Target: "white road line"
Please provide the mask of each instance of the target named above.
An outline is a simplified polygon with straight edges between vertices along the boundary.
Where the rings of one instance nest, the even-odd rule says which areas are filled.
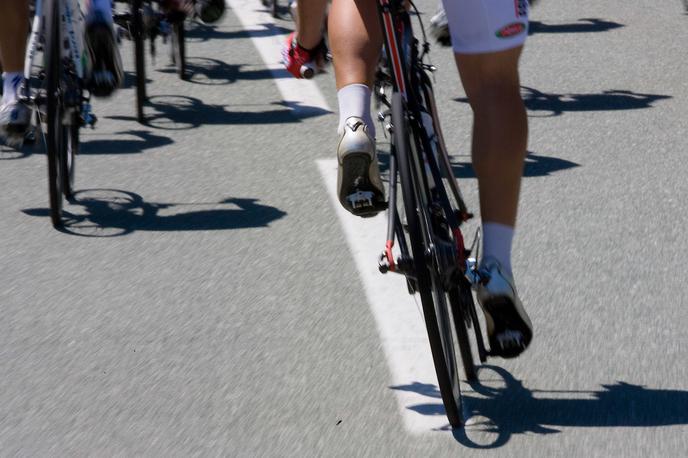
[[[286,36],[277,32],[273,17],[261,7],[260,0],[226,0],[226,4],[232,9],[232,13],[236,15],[251,38],[252,42],[273,75],[276,84],[286,104],[297,113],[315,109],[331,112],[330,108],[315,82],[308,80],[297,79],[288,74],[281,62],[281,48]],[[276,33],[274,34],[264,32],[272,30]]]
[[[345,233],[361,277],[363,287],[375,319],[391,373],[391,381],[406,428],[413,434],[446,428],[448,424],[437,388],[437,382],[422,316],[416,301],[408,294],[405,279],[395,274],[382,275],[377,269],[377,257],[384,246],[386,227],[385,215],[365,220],[354,217],[340,207],[336,194],[337,160],[319,160],[318,165]],[[297,112],[312,109],[331,110],[315,82],[287,77],[281,62],[280,50],[285,36],[281,34],[270,35],[263,32],[275,26],[273,18],[266,11],[262,11],[258,0],[226,0],[228,5],[241,22],[267,66],[275,77],[275,82],[285,102]]]
[[[437,388],[437,382],[426,332],[421,312],[413,297],[408,294],[405,280],[402,276],[391,273],[383,276],[377,269],[378,256],[383,251],[386,234],[386,216],[382,214],[370,219],[357,218],[343,209],[338,201],[336,188],[337,174],[337,159],[316,161],[318,165],[334,207],[345,233],[349,247],[354,257],[368,301],[374,316],[391,373],[391,385],[395,390],[406,428],[413,433],[444,429],[448,424]]]

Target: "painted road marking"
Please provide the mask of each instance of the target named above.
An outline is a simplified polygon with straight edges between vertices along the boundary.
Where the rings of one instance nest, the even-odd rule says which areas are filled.
[[[341,207],[336,196],[337,160],[318,160],[317,164],[325,182],[336,213],[344,229],[349,247],[354,257],[368,301],[374,316],[391,373],[391,386],[394,390],[405,426],[412,434],[447,428],[448,423],[437,387],[437,382],[420,306],[407,292],[405,279],[395,274],[381,275],[377,268],[377,258],[383,247],[386,229],[386,220],[384,214],[365,220],[352,216]],[[310,109],[331,110],[315,81],[286,78],[280,55],[281,48],[284,38],[283,34],[267,34],[262,31],[275,27],[274,20],[266,11],[261,11],[257,0],[227,0],[228,5],[239,19],[268,68],[275,78],[275,82],[285,102],[297,112]]]
[[[356,263],[367,299],[374,316],[391,373],[391,384],[394,388],[405,425],[410,432],[418,433],[447,428],[448,422],[437,387],[437,382],[427,335],[420,307],[420,301],[408,294],[405,279],[397,274],[382,275],[377,268],[378,257],[384,247],[386,228],[386,215],[383,213],[373,218],[363,219],[353,216],[341,207],[336,193],[337,171],[337,161],[333,160],[318,160],[317,164],[324,180],[335,211],[344,230],[348,244]]]
[[[271,73],[285,103],[297,113],[315,109],[330,112],[332,111],[321,92],[314,81],[293,78],[286,71],[281,62],[281,49],[286,36],[278,31],[272,17],[266,10],[261,10],[259,0],[226,0],[226,4],[232,9],[232,13],[236,15],[249,35],[255,47]],[[263,33],[274,29],[275,33]]]

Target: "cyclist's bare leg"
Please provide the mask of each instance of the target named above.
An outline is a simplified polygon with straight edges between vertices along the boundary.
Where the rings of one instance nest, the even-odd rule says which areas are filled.
[[[517,357],[529,344],[533,335],[532,324],[516,292],[511,271],[511,247],[517,214],[521,179],[526,152],[528,129],[526,112],[520,93],[518,62],[523,47],[519,46],[503,51],[479,54],[455,54],[462,82],[474,114],[472,155],[474,168],[478,177],[483,234],[484,253],[481,262],[481,269],[486,275],[487,283],[478,285],[478,299],[486,315],[488,334],[492,351],[504,357]]]
[[[22,103],[18,93],[24,79],[23,74],[23,68],[29,22],[28,0],[0,0],[0,60],[3,71],[3,93],[0,105],[0,134],[7,137],[6,143],[18,146],[23,141],[24,133],[29,126],[31,117],[31,111],[27,104]]]
[[[316,47],[321,43],[323,36],[323,27],[327,8],[328,0],[300,0],[297,4],[298,19],[297,24],[297,39],[299,44],[306,49],[312,49]]]
[[[521,179],[526,151],[528,130],[526,112],[520,93],[518,62],[523,47],[518,47],[509,50],[484,54],[455,54],[462,82],[474,115],[472,154],[473,164],[479,183],[480,203],[482,220],[514,227],[516,221]]]
[[[337,89],[352,84],[364,84],[372,88],[377,63],[382,45],[382,35],[377,14],[377,5],[375,1],[357,0],[334,0],[330,11],[328,29],[330,45],[334,58],[333,62],[335,70]]]
[[[339,200],[346,209],[354,214],[362,216],[371,216],[385,208],[384,188],[380,179],[374,140],[375,136],[374,125],[370,112],[371,89],[382,44],[382,35],[378,18],[376,2],[368,0],[334,0],[329,14],[328,31],[330,46],[333,56],[340,115],[339,130],[340,138],[337,151],[339,164],[338,181],[338,190]]]
[[[22,72],[26,46],[26,39],[28,31],[29,12],[28,9],[28,1],[16,0],[0,0],[0,59],[4,71],[9,73]]]

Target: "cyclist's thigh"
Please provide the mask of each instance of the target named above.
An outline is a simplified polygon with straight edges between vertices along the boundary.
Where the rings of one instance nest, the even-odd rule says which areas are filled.
[[[528,0],[443,0],[452,38],[453,51],[458,54],[476,54],[496,52],[518,47],[523,45],[528,34]]]

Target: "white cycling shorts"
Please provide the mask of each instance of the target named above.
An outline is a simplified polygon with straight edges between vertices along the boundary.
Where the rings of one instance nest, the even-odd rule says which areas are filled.
[[[523,45],[528,34],[528,0],[442,0],[448,20],[454,52],[462,54],[475,54],[502,51]]]

